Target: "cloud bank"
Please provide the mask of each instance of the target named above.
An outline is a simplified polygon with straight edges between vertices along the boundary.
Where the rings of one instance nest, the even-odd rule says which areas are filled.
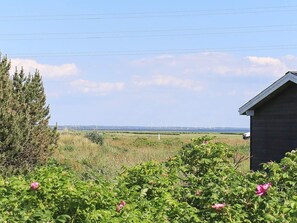
[[[102,96],[110,93],[116,91],[120,91],[124,89],[125,84],[122,82],[95,82],[87,80],[80,79],[71,82],[71,86],[78,91],[86,94],[90,94]]]
[[[12,71],[16,66],[18,70],[19,69],[23,68],[26,73],[29,73],[27,72],[34,73],[37,69],[43,77],[52,78],[56,78],[67,77],[75,75],[79,73],[79,71],[77,67],[74,63],[70,63],[58,65],[43,64],[36,61],[37,60],[29,59],[23,59],[13,58],[12,60],[11,58]]]
[[[209,75],[207,74],[226,76],[269,76],[280,77],[289,70],[297,70],[297,57],[292,55],[288,55],[278,58],[270,57],[248,56],[242,57],[220,52],[205,52],[201,53],[184,55],[161,55],[154,57],[141,59],[133,61],[132,66],[140,68],[147,67],[152,70],[160,72],[167,72],[171,69],[171,72],[181,76],[202,75]]]
[[[144,79],[138,76],[139,77],[134,77],[133,84],[134,84],[141,87],[148,86],[156,86],[173,87],[182,88],[195,91],[200,91],[203,89],[203,85],[200,82],[191,80],[189,79],[183,79],[172,76],[166,75],[156,75],[149,79]]]

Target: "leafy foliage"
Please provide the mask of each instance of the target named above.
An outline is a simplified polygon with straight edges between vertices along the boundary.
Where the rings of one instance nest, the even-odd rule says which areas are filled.
[[[70,170],[52,165],[38,168],[33,172],[26,176],[21,175],[7,178],[0,178],[0,222],[114,222],[173,222],[178,223],[213,222],[228,223],[243,222],[250,223],[257,222],[261,223],[296,222],[297,214],[296,178],[297,168],[297,152],[287,153],[286,157],[279,163],[268,163],[264,165],[264,171],[244,173],[238,172],[232,158],[234,151],[225,144],[212,142],[207,136],[192,140],[191,144],[185,146],[178,155],[164,162],[147,162],[125,170],[114,182],[105,182],[99,175],[82,180]]]
[[[104,137],[103,133],[102,133],[98,131],[91,131],[87,133],[86,136],[86,137],[94,143],[99,145],[103,145],[104,141]]]
[[[82,181],[70,171],[60,167],[52,166],[41,167],[27,176],[12,177],[0,180],[1,188],[0,208],[1,216],[1,222],[70,222],[97,222],[104,218],[105,219],[112,217],[116,202],[111,189],[105,182]],[[38,180],[40,187],[36,190],[30,189],[30,183]]]
[[[49,108],[46,104],[46,99],[40,74],[36,71],[34,75],[25,75],[23,70],[19,71],[15,71],[14,75],[10,79],[10,64],[6,57],[0,59],[0,108],[0,163],[3,172],[14,172],[26,169],[30,169],[38,163],[45,163],[45,162],[49,156],[51,149],[56,146],[57,134],[56,129],[52,129],[48,126],[49,118]]]

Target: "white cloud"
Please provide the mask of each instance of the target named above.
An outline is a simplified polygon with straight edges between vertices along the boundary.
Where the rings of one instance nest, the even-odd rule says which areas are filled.
[[[262,57],[251,56],[247,57],[247,58],[251,63],[259,65],[268,65],[277,66],[282,65],[282,62],[278,59],[270,57]]]
[[[77,66],[73,63],[57,65],[43,64],[39,63],[35,60],[29,59],[23,59],[13,58],[15,59],[11,59],[12,68],[12,72],[16,66],[20,70],[23,66],[25,73],[31,72],[29,73],[34,73],[37,69],[43,77],[53,78],[66,77],[75,75],[79,73]]]
[[[147,79],[145,80],[139,77],[135,77],[133,81],[133,82],[135,85],[143,87],[144,86],[153,86],[151,85],[160,86],[165,86],[182,88],[195,91],[200,91],[203,89],[203,85],[200,82],[192,80],[187,79],[183,79],[172,76],[166,75],[156,75],[151,78],[152,79]]]
[[[271,75],[279,77],[283,75],[290,69],[289,66],[288,62],[286,58],[281,58],[263,57],[250,56],[246,58],[249,61],[248,70],[247,70],[250,74]]]
[[[201,53],[184,55],[166,55],[140,59],[133,62],[132,65],[139,68],[147,67],[155,73],[168,73],[169,69],[172,75],[186,76],[201,75],[205,75],[238,76],[271,76],[280,77],[289,70],[297,70],[297,57],[291,55],[287,55],[283,57],[276,58],[272,57],[262,57],[252,56],[242,57],[231,54],[219,52],[205,52]]]
[[[101,95],[105,95],[114,91],[120,91],[124,89],[125,84],[122,82],[95,82],[79,79],[81,80],[76,80],[71,82],[71,86],[77,90],[84,93],[89,94]]]
[[[140,59],[133,62],[132,65],[138,67],[150,67],[156,70],[164,70],[173,69],[179,72],[180,75],[184,75],[186,70],[188,75],[192,73],[198,74],[207,74],[213,72],[223,74],[233,71],[233,66],[238,63],[238,59],[230,54],[222,53],[205,52],[203,53],[192,54],[178,55],[161,55],[154,57]]]

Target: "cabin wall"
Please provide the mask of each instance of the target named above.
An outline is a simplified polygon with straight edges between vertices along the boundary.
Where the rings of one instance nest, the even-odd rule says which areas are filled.
[[[251,117],[251,170],[258,170],[261,163],[272,161],[280,161],[285,155],[285,153],[293,149],[297,148],[297,84],[288,84],[290,85],[281,92],[259,107],[254,110],[254,116]]]

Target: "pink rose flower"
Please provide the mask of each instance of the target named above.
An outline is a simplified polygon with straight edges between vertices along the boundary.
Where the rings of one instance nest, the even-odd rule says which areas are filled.
[[[211,206],[211,207],[216,210],[220,210],[224,208],[226,205],[225,203],[218,203]]]
[[[200,196],[202,192],[199,190],[198,189],[195,193],[196,196]]]
[[[118,205],[117,203],[116,211],[119,212],[120,212],[122,208],[126,205],[126,202],[123,200],[122,199]]]
[[[39,187],[39,183],[37,182],[32,182],[30,186],[31,189],[33,190],[37,190]]]
[[[271,187],[271,183],[265,183],[267,184],[257,185],[256,192],[256,193],[258,196],[262,196],[265,195],[269,187]]]
[[[206,141],[203,141],[202,145],[207,145],[209,142],[205,140]]]
[[[123,200],[121,200],[120,203],[120,205],[125,206],[126,204],[127,203]]]

